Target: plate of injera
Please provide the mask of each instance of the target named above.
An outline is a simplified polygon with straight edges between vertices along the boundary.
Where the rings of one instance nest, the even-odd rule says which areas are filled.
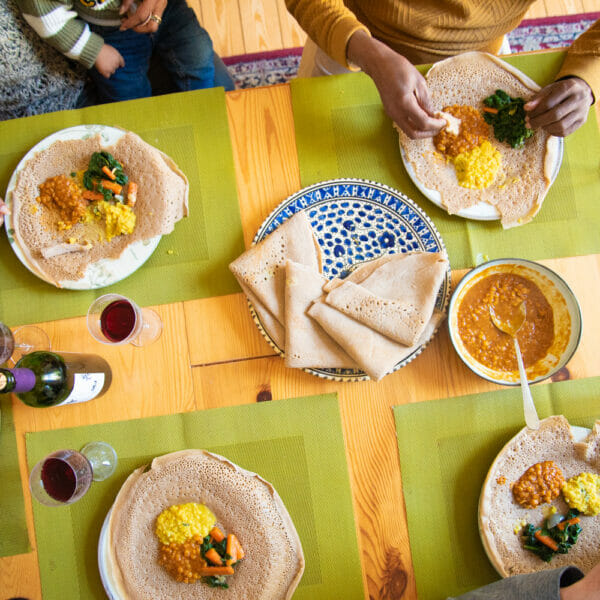
[[[582,427],[570,426],[566,418],[561,415],[542,419],[539,430],[523,428],[504,446],[492,464],[483,485],[479,502],[478,519],[479,531],[483,547],[490,561],[498,573],[503,577],[572,565],[587,573],[600,559],[600,516],[585,516],[580,514],[582,530],[578,540],[567,554],[556,554],[549,564],[522,546],[521,529],[527,522],[539,527],[552,510],[549,504],[541,504],[531,509],[522,507],[513,499],[512,486],[530,466],[543,461],[553,461],[562,471],[565,481],[584,472],[600,473],[600,458],[597,453],[600,446],[600,421],[596,421],[592,430]],[[551,503],[558,513],[565,515],[569,508],[560,494]]]
[[[501,220],[504,228],[527,223],[538,213],[546,194],[558,175],[562,162],[565,140],[548,134],[542,130],[537,130],[521,149],[513,149],[506,143],[496,140],[490,125],[490,142],[502,155],[502,180],[498,178],[486,189],[467,189],[459,185],[451,162],[446,162],[436,150],[432,138],[411,141],[403,132],[399,132],[400,156],[408,175],[422,194],[434,204],[452,214],[474,220]],[[513,97],[531,98],[540,88],[538,84],[513,66],[492,55],[480,52],[468,52],[434,64],[425,75],[435,111],[455,104],[481,107],[483,99],[501,88]]]
[[[103,586],[110,600],[181,600],[185,599],[210,600],[220,596],[240,600],[259,597],[268,600],[290,600],[304,572],[305,562],[300,540],[290,516],[279,495],[272,485],[255,473],[245,470],[219,455],[203,450],[184,450],[156,457],[151,464],[135,470],[124,483],[104,521],[98,543],[98,567]],[[235,533],[246,550],[246,556],[229,580],[229,589],[217,591],[202,582],[186,583],[175,581],[158,562],[159,543],[154,531],[156,518],[168,506],[189,502],[203,503],[215,514],[218,526],[225,531]]]
[[[304,210],[321,251],[322,273],[327,279],[346,276],[359,266],[387,255],[415,252],[438,252],[447,255],[445,245],[435,225],[423,210],[404,194],[386,185],[365,180],[345,178],[318,183],[307,187],[290,196],[274,209],[261,225],[253,240],[253,244],[261,242],[297,212]],[[369,381],[369,377],[361,370],[342,368],[313,368],[303,368],[304,371],[325,379],[344,382]],[[450,297],[450,270],[448,269],[436,298],[435,308],[444,314]],[[248,302],[253,320],[270,345],[281,356],[285,355],[284,349],[278,345],[261,321],[250,300]],[[392,373],[410,362],[420,354],[437,331],[437,326],[427,340],[394,366]]]
[[[5,227],[10,245],[16,256],[30,272],[47,282],[65,289],[82,290],[101,288],[115,283],[129,276],[142,266],[151,256],[160,242],[161,235],[152,235],[144,239],[139,239],[123,245],[120,255],[113,257],[104,257],[87,264],[83,273],[79,273],[80,277],[53,277],[39,265],[43,262],[41,255],[36,258],[32,249],[28,247],[19,233],[13,208],[14,204],[13,194],[18,184],[19,175],[30,161],[39,153],[48,149],[56,142],[67,142],[73,140],[86,141],[99,136],[101,150],[112,146],[127,135],[134,135],[122,129],[99,124],[75,126],[58,131],[45,138],[29,150],[19,163],[9,181],[5,197],[12,214],[5,217]],[[156,155],[153,160],[160,155],[164,158],[166,170],[170,170],[187,184],[185,177],[168,157],[135,136],[137,140]],[[115,236],[112,243],[124,236]],[[187,205],[187,189],[184,196]],[[79,252],[71,254],[74,258]],[[184,214],[188,213],[185,207]]]

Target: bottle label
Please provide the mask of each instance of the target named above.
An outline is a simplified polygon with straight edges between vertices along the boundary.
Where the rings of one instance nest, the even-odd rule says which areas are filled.
[[[69,404],[85,402],[93,399],[102,391],[105,380],[105,374],[101,372],[97,373],[80,373],[74,374],[74,383],[72,391],[69,395],[60,405],[61,406]]]

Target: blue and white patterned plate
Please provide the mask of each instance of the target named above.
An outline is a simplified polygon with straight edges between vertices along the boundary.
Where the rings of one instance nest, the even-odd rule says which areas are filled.
[[[330,279],[336,276],[344,277],[360,264],[388,254],[398,254],[417,251],[442,252],[447,255],[443,241],[433,222],[415,203],[402,193],[382,184],[358,179],[338,179],[315,184],[297,192],[281,203],[264,221],[254,238],[253,243],[261,241],[295,213],[305,210],[321,249],[324,275]],[[359,381],[370,380],[363,371],[347,369],[325,369],[309,368],[306,372],[334,381]],[[445,312],[450,293],[450,271],[449,269],[436,299],[436,308]],[[278,347],[264,329],[250,302],[252,316],[260,331],[279,355],[284,356],[284,350]],[[429,340],[393,368],[394,372],[410,362],[424,349]]]

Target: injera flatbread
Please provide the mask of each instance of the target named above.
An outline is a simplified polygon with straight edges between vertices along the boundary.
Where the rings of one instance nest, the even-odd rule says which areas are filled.
[[[300,211],[286,221],[262,241],[251,247],[228,266],[240,284],[244,284],[273,316],[283,325],[285,321],[284,309],[285,289],[285,261],[288,259],[319,271],[321,264],[320,252],[317,241],[312,231],[308,218],[304,212]]]
[[[272,341],[282,352],[285,347],[285,328],[273,315],[244,284],[240,282],[243,291],[251,304],[262,327],[267,335]]]
[[[275,489],[259,476],[235,465],[223,457],[201,450],[185,450],[155,458],[146,473],[142,467],[133,472],[123,485],[114,503],[109,523],[109,575],[116,584],[120,600],[206,600],[221,597],[231,600],[280,600],[290,598],[303,573],[304,560],[300,541],[288,513]],[[169,506],[189,502],[205,503],[215,515],[219,526],[227,533],[235,533],[247,554],[228,579],[229,590],[216,590],[202,583],[187,584],[176,582],[158,563],[159,542],[154,533],[156,517]]]
[[[356,362],[360,367],[372,380],[379,381],[388,373],[392,371],[396,364],[402,361],[430,339],[444,316],[441,311],[435,310],[421,337],[415,346],[409,347],[400,344],[356,321],[322,301],[316,301],[307,313],[318,322],[325,330]]]
[[[458,184],[453,164],[437,153],[432,138],[413,140],[399,130],[400,142],[408,162],[412,167],[418,180],[428,189],[439,191],[443,205],[451,215],[482,201],[494,205],[500,214],[502,226],[506,228],[526,223],[532,219],[538,211],[549,188],[551,177],[557,160],[558,140],[539,128],[522,149],[513,149],[508,144],[499,142],[491,134],[490,141],[502,154],[503,175],[499,175],[491,186],[482,190],[467,189]],[[540,89],[537,84],[506,63],[489,54],[478,52],[468,52],[436,63],[427,73],[426,78],[434,109],[439,110],[454,104],[471,105],[481,109],[483,99],[501,89],[513,97],[522,97],[527,101]]]
[[[520,534],[515,534],[514,530],[521,520],[540,526],[544,519],[542,506],[527,510],[514,501],[511,487],[531,465],[543,461],[552,460],[559,466],[566,480],[583,472],[599,473],[598,453],[587,461],[581,457],[588,454],[588,448],[597,450],[600,437],[600,421],[597,421],[593,431],[583,443],[575,443],[567,420],[562,416],[553,416],[542,420],[538,431],[524,428],[505,446],[492,466],[483,487],[479,509],[480,532],[488,553],[503,576],[525,573],[569,565],[574,565],[586,572],[600,561],[600,516],[590,517],[580,515],[582,531],[577,542],[566,555],[558,554],[548,564],[532,553],[523,549]],[[561,496],[552,503],[562,515],[566,514],[568,508]]]
[[[414,346],[422,335],[424,330],[432,315],[438,291],[448,268],[448,262],[443,253],[418,252],[417,253],[397,255],[377,268],[358,285],[350,281],[346,281],[331,291],[326,297],[327,304],[397,342],[406,346]]]
[[[285,349],[285,363],[287,367],[308,368],[357,368],[356,364],[328,334],[322,329],[316,321],[307,315],[307,311],[313,302],[322,296],[322,288],[327,279],[319,272],[311,268],[287,260],[286,265],[285,313],[286,344]]]
[[[345,278],[335,277],[328,281],[323,287],[323,292],[329,292],[343,283],[349,281],[358,284],[363,281],[376,269],[380,266],[391,260],[398,255],[392,254],[386,254],[376,259],[362,263],[348,274]]]
[[[56,285],[62,280],[74,281],[82,278],[88,265],[104,258],[118,258],[126,247],[135,242],[170,233],[178,220],[188,214],[188,180],[171,159],[133,133],[127,132],[112,146],[103,148],[99,136],[83,140],[57,141],[48,148],[37,153],[25,163],[17,178],[17,182],[11,197],[15,238],[31,269]],[[58,215],[37,201],[39,185],[51,177],[86,169],[92,153],[107,149],[121,163],[130,180],[138,184],[137,201],[133,209],[136,216],[136,225],[132,234],[117,236],[109,242],[99,242],[99,236],[104,234],[104,225],[79,223],[64,231],[57,231]],[[93,245],[89,251],[74,252],[47,258],[43,257],[41,250],[67,242],[72,237],[80,243],[89,242]]]

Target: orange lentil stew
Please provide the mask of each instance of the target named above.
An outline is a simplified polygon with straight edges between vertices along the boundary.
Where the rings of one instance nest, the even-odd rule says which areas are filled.
[[[461,120],[459,134],[455,135],[447,132],[446,128],[442,129],[433,139],[436,149],[442,154],[451,158],[455,158],[459,154],[469,151],[478,146],[483,142],[489,139],[490,134],[490,130],[479,110],[471,106],[465,105],[452,105],[444,108],[443,111],[448,113]]]
[[[234,566],[246,555],[237,537],[233,534],[224,535],[216,526],[205,538],[197,535],[181,543],[160,544],[158,561],[176,581],[186,583],[194,583],[200,580],[211,587],[222,588],[228,588],[227,577],[234,574]]]
[[[533,465],[527,469],[519,479],[512,487],[513,496],[516,502],[525,508],[532,509],[543,503],[549,503],[560,495],[562,487],[565,482],[561,469],[552,461],[544,461]]]
[[[524,277],[511,273],[497,273],[484,278],[476,283],[465,295],[458,309],[458,333],[468,353],[481,364],[497,371],[513,372],[518,370],[513,340],[509,335],[497,329],[491,320],[489,309],[492,305],[497,313],[504,315],[516,312],[519,305],[524,301],[526,309],[526,319],[517,334],[518,340],[526,369],[546,356],[554,340],[554,311],[543,293],[535,283]]]
[[[76,181],[63,175],[60,175],[50,178],[40,185],[40,195],[38,199],[44,206],[57,211],[63,224],[63,228],[67,229],[81,220],[85,213],[88,203],[82,198],[82,192]]]

